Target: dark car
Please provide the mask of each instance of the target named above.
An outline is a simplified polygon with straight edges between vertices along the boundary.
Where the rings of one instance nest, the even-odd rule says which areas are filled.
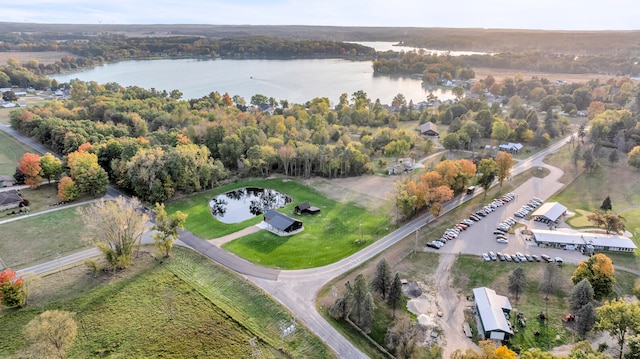
[[[440,249],[440,247],[434,243],[433,242],[429,242],[426,244],[427,246],[428,247],[436,249]]]
[[[534,260],[537,262],[541,262],[541,258],[539,256],[535,255],[531,255],[531,256],[533,259]]]

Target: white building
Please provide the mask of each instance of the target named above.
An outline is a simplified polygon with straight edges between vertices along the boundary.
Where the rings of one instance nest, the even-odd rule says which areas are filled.
[[[556,230],[542,230],[532,229],[534,239],[537,245],[556,248],[569,248],[582,251],[589,245],[594,247],[592,249],[599,250],[625,252],[633,252],[637,247],[632,240],[626,237],[615,234],[606,234],[586,232],[580,232],[563,228]]]

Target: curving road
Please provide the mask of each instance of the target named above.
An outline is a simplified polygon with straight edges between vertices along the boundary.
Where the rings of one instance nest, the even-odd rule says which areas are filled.
[[[362,264],[434,220],[432,215],[424,215],[409,222],[360,251],[335,263],[322,267],[312,269],[279,271],[258,266],[234,255],[186,231],[181,234],[181,241],[190,247],[219,263],[245,276],[290,309],[294,315],[325,341],[327,345],[335,351],[339,358],[366,358],[368,357],[346,339],[323,318],[316,309],[315,300],[319,290],[332,279]],[[567,138],[534,155],[528,159],[520,162],[512,169],[513,175],[518,174],[533,166],[547,166],[542,163],[544,156],[556,151],[568,142],[569,136]],[[34,267],[24,269],[21,273],[27,273],[46,268],[49,271],[72,261],[79,261],[97,254],[93,249]],[[1,124],[0,129],[43,153],[49,151],[41,145]],[[444,206],[442,214],[446,213],[472,197],[470,196],[461,196],[449,202]],[[110,187],[107,196],[117,196],[122,194]],[[480,195],[483,191],[477,191],[474,196]]]

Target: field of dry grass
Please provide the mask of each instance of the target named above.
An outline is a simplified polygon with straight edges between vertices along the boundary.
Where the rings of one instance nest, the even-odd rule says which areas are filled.
[[[35,59],[36,60],[43,64],[50,64],[54,63],[67,55],[74,56],[67,52],[49,51],[45,52],[0,52],[0,64],[2,65],[6,64],[8,59],[13,58],[17,59],[21,63],[26,63],[27,61]]]
[[[593,79],[599,79],[602,83],[615,76],[600,74],[574,74],[560,73],[538,72],[509,69],[483,68],[473,68],[477,79],[483,79],[491,74],[498,82],[507,77],[513,77],[518,74],[522,75],[522,78],[526,80],[533,78],[531,77],[545,78],[551,81],[562,80],[569,82],[574,82],[578,83],[582,82],[586,82]]]

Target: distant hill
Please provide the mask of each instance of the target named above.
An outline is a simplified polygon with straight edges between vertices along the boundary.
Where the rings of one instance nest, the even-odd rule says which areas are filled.
[[[0,32],[46,33],[66,38],[79,37],[108,33],[125,34],[131,36],[193,35],[214,38],[256,35],[282,37],[290,39],[310,39],[340,41],[385,41],[402,42],[407,45],[446,50],[459,50],[493,52],[513,52],[517,53],[537,51],[548,53],[556,53],[582,55],[603,55],[640,56],[640,31],[562,31],[507,29],[383,27],[348,27],[292,25],[288,26],[217,25],[180,24],[176,25],[141,25],[95,24],[78,25],[74,24],[49,24],[0,22]]]

